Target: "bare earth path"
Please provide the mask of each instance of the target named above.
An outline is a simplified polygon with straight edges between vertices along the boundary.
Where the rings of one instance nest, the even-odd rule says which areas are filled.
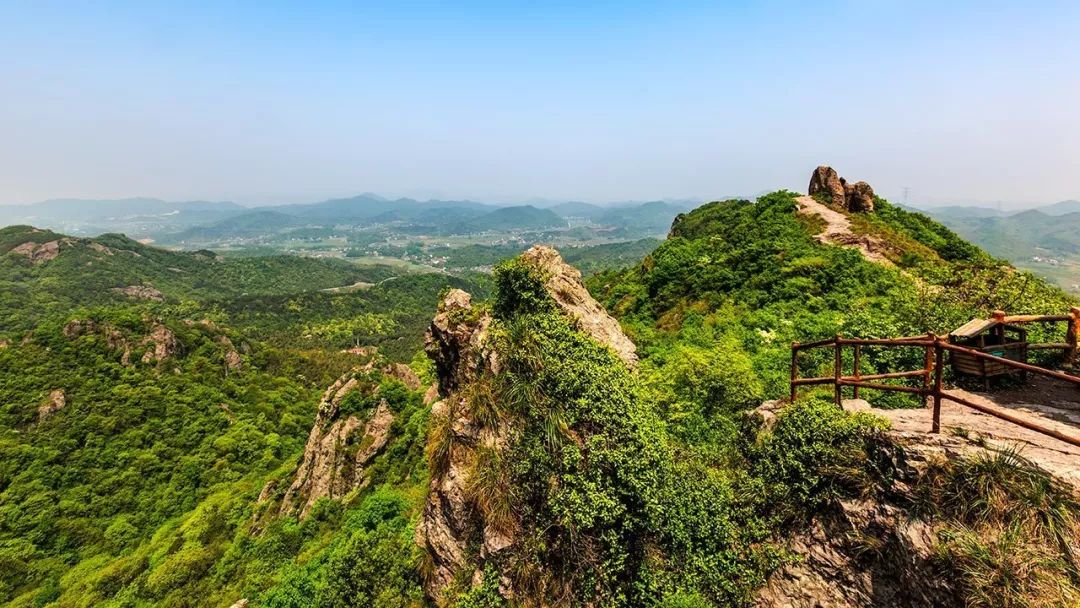
[[[809,215],[816,215],[826,222],[825,230],[816,236],[820,242],[855,248],[868,260],[877,263],[892,266],[892,262],[881,253],[885,245],[873,237],[865,235],[857,235],[852,232],[850,220],[846,215],[819,202],[810,196],[801,196],[796,198],[799,213]]]
[[[974,451],[983,445],[1016,448],[1024,457],[1080,490],[1080,448],[1065,442],[949,401],[943,401],[941,443],[963,452]],[[1021,387],[986,393],[973,393],[957,388],[946,391],[965,399],[1030,419],[1040,424],[1080,439],[1080,391],[1050,379],[1038,378]],[[853,411],[869,411],[890,421],[893,431],[901,435],[924,435],[918,441],[925,441],[931,426],[931,408],[887,410],[873,408],[864,400],[845,400],[844,408]]]

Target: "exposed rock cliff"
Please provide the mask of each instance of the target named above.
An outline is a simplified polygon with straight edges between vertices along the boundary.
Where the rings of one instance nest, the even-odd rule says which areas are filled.
[[[478,418],[469,400],[482,390],[481,376],[499,374],[501,364],[491,336],[493,318],[489,311],[473,304],[469,293],[453,289],[443,298],[426,337],[425,349],[436,365],[441,400],[432,407],[432,432],[428,448],[434,466],[428,496],[415,536],[430,561],[424,589],[433,601],[441,601],[447,591],[464,576],[476,586],[483,578],[482,563],[498,555],[520,541],[514,522],[486,517],[476,503],[476,480],[472,479],[480,453],[503,452],[513,433],[512,424]],[[623,334],[617,322],[593,299],[581,282],[579,272],[565,263],[556,251],[549,247],[533,247],[518,258],[544,277],[544,287],[559,311],[598,343],[608,346],[629,366],[637,363],[634,344]],[[507,598],[515,594],[507,575],[501,574],[498,591]]]
[[[1060,550],[1066,557],[1075,553],[1080,529],[1070,531],[1069,515],[1049,527],[1061,526],[1061,535],[1047,534],[1042,521],[1055,521],[1054,505],[1074,504],[1075,489],[1049,476],[1049,471],[983,438],[892,429],[882,435],[878,462],[888,485],[861,498],[835,500],[789,540],[787,547],[795,558],[773,574],[754,602],[760,608],[894,608],[986,605],[988,594],[1011,587],[1012,599],[1053,589],[1055,598],[1078,599],[1039,569],[1055,562],[1049,556]],[[773,425],[782,402],[766,402],[757,411],[767,427]],[[851,399],[843,404],[849,411],[869,411],[868,403]],[[977,566],[959,564],[967,550],[976,550]],[[958,557],[952,539],[965,538]],[[988,578],[1017,575],[1014,580]],[[1047,605],[1071,605],[1048,600]],[[1010,475],[1018,484],[1010,487]],[[1031,605],[1007,602],[999,605]]]
[[[580,329],[601,343],[611,347],[619,357],[632,367],[638,363],[635,345],[622,331],[618,321],[608,314],[604,308],[591,296],[581,280],[581,273],[575,268],[565,262],[554,248],[543,246],[535,246],[522,254],[521,259],[539,269],[547,278],[545,287],[563,313],[575,319]]]
[[[160,362],[165,361],[179,352],[182,347],[175,334],[168,327],[158,322],[152,328],[150,332],[141,342],[141,346],[148,347],[141,359],[142,363]]]
[[[281,502],[280,512],[305,517],[319,498],[341,498],[367,484],[366,469],[389,442],[395,417],[385,399],[378,399],[379,384],[363,378],[364,374],[376,368],[373,361],[365,366],[346,373],[326,390],[322,399],[300,463]],[[421,386],[419,378],[408,366],[401,364],[384,365],[379,371],[382,375],[399,379],[409,390],[418,390]],[[342,412],[341,407],[346,398],[354,392],[377,399],[376,405],[368,412]],[[266,488],[259,501],[267,499],[272,488]]]

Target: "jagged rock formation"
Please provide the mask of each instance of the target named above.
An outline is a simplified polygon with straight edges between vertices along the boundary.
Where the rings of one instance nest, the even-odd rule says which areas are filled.
[[[9,253],[25,256],[32,264],[37,265],[56,258],[60,252],[60,248],[61,240],[54,240],[43,243],[38,243],[31,241],[23,243],[11,249]],[[63,239],[64,244],[70,244],[71,239]]]
[[[475,448],[481,445],[493,445],[502,441],[497,432],[485,428],[482,437],[480,427],[467,415],[462,390],[478,378],[484,367],[498,369],[497,355],[486,344],[492,318],[488,312],[475,312],[469,293],[457,289],[449,291],[440,304],[426,336],[425,350],[435,363],[440,394],[446,398],[432,405],[432,424],[448,426],[452,441],[445,470],[433,472],[426,504],[416,532],[417,541],[430,557],[432,567],[425,583],[425,592],[438,602],[460,571],[467,566],[470,533],[474,525],[472,509],[467,499],[468,473],[475,459]]]
[[[853,184],[849,183],[845,183],[845,200],[847,209],[853,212],[870,213],[874,211],[874,192],[870,185],[864,181],[860,181]]]
[[[353,391],[365,391],[377,397],[378,385],[363,382],[357,378],[358,372],[372,371],[375,362],[370,362],[366,367],[346,373],[326,390],[322,399],[299,466],[282,500],[280,510],[282,514],[298,514],[303,519],[319,498],[341,498],[367,484],[366,469],[391,439],[390,430],[395,417],[385,400],[381,400],[371,413],[363,417],[352,414],[340,416],[340,407],[344,399]],[[407,365],[393,364],[382,367],[381,371],[384,375],[396,378],[412,391],[421,387],[420,379]],[[259,502],[267,500],[274,488],[267,486],[260,497]]]
[[[931,607],[957,605],[955,590],[942,576],[935,559],[935,547],[939,525],[912,515],[910,509],[914,489],[934,462],[961,455],[939,442],[938,436],[923,443],[908,437],[881,447],[895,476],[890,493],[885,497],[839,500],[789,541],[788,549],[797,557],[771,576],[754,603],[760,608],[814,608]],[[756,411],[768,423],[783,404],[779,402],[768,402]]]
[[[435,363],[439,392],[443,399],[432,406],[432,434],[440,433],[443,441],[429,444],[429,452],[446,449],[442,463],[433,470],[426,504],[416,531],[417,542],[427,553],[430,567],[425,582],[425,593],[435,602],[441,601],[446,591],[463,575],[470,576],[475,585],[484,577],[478,563],[500,554],[518,542],[514,529],[486,519],[471,501],[471,473],[481,450],[503,450],[511,438],[512,428],[475,419],[468,406],[470,392],[484,373],[499,374],[500,359],[490,339],[493,319],[489,311],[474,306],[468,293],[452,289],[442,300],[426,336],[425,350]],[[580,330],[601,344],[608,346],[630,367],[637,362],[634,344],[622,332],[618,324],[591,296],[581,282],[579,272],[565,263],[554,248],[538,246],[526,251],[519,259],[537,269],[545,279],[544,287],[561,313],[574,321]],[[507,598],[515,593],[505,574],[499,581],[499,592]]]
[[[846,208],[844,185],[836,171],[831,167],[822,165],[816,168],[812,175],[808,188],[808,193],[812,196],[821,193],[826,194],[830,199],[830,204],[836,208]]]
[[[820,193],[827,196],[832,207],[853,212],[869,213],[874,211],[874,191],[866,181],[860,181],[853,184],[838,176],[837,172],[831,167],[822,165],[816,168],[811,177],[808,188],[808,194],[812,196]]]
[[[148,335],[141,341],[140,345],[149,347],[141,358],[142,363],[160,362],[165,361],[180,351],[181,345],[173,332],[163,324],[157,323],[153,327]]]
[[[227,350],[224,356],[224,362],[226,373],[235,372],[241,370],[243,362],[239,352],[237,352],[231,339],[224,335],[218,337],[217,342]]]
[[[62,409],[66,406],[66,393],[61,389],[56,389],[51,391],[47,399],[38,408],[38,421],[40,422],[46,419]]]
[[[898,506],[868,500],[839,501],[830,513],[814,520],[808,528],[791,541],[789,548],[799,558],[771,576],[754,604],[761,608],[814,608],[825,606],[837,608],[906,607],[930,607],[954,605],[954,592],[936,571],[934,560],[935,528],[930,524],[909,516]]]
[[[635,345],[622,331],[618,321],[609,315],[589,293],[581,280],[581,273],[574,267],[565,263],[557,251],[553,248],[545,246],[535,246],[522,254],[521,259],[533,265],[548,277],[545,287],[563,313],[575,319],[580,329],[593,337],[602,344],[610,346],[629,366],[634,367],[638,362]]]
[[[164,302],[164,295],[158,290],[152,287],[143,285],[133,285],[124,287],[114,288],[112,290],[134,299],[160,302]]]
[[[148,317],[143,320],[150,328],[146,335],[127,336],[111,324],[87,318],[72,319],[63,327],[62,332],[67,339],[74,340],[84,336],[98,336],[103,337],[108,348],[122,352],[121,361],[123,365],[131,365],[133,352],[143,352],[140,361],[144,363],[160,363],[183,353],[184,345],[173,331],[159,321]],[[213,338],[223,351],[223,363],[227,373],[239,371],[243,366],[242,354],[250,354],[251,348],[247,342],[241,342],[238,348],[229,337],[221,333],[219,328],[210,321],[184,321],[185,326],[198,328]]]

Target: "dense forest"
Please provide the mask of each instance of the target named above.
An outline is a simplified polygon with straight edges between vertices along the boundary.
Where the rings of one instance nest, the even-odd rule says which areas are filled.
[[[842,412],[819,392],[785,406],[770,425],[750,411],[786,395],[791,342],[834,336],[886,337],[948,330],[1000,307],[1016,313],[1058,311],[1076,303],[1060,290],[991,256],[925,216],[876,200],[874,214],[851,215],[853,229],[887,244],[884,264],[816,238],[821,220],[796,211],[795,194],[781,190],[758,199],[711,202],[676,218],[667,240],[608,245],[562,258],[586,272],[585,285],[637,347],[632,358],[609,347],[566,310],[566,294],[550,286],[555,278],[575,286],[576,271],[538,266],[516,246],[471,247],[447,252],[461,268],[495,265],[494,274],[409,273],[390,267],[286,256],[234,257],[156,249],[117,235],[82,240],[24,226],[0,230],[0,603],[15,607],[345,607],[650,606],[680,608],[751,605],[775,571],[800,560],[787,541],[843,500],[896,500],[898,450],[879,417]],[[1024,460],[1003,455],[939,465],[920,480],[903,508],[936,525],[934,579],[947,581],[938,599],[952,606],[1075,606],[1080,599],[1075,543],[1080,513],[1074,494]],[[447,563],[431,530],[440,517],[459,517],[461,552]],[[462,477],[461,514],[442,514],[432,497]],[[881,350],[863,360],[867,370],[890,372],[912,362]],[[914,399],[889,393],[868,396],[879,408],[919,407]],[[824,355],[803,361],[807,369],[832,365]],[[884,551],[867,530],[865,555]]]

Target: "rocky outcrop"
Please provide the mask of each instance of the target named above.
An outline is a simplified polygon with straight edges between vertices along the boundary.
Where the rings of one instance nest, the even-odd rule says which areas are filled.
[[[97,324],[91,319],[74,319],[66,323],[62,331],[63,335],[69,340],[73,340],[84,335],[90,335],[96,333],[97,329]]]
[[[142,363],[162,362],[172,357],[180,351],[181,344],[172,331],[162,323],[156,323],[148,334],[139,345],[148,347],[141,359]]]
[[[117,329],[108,324],[99,324],[91,319],[74,319],[66,323],[62,331],[64,336],[70,340],[74,340],[85,335],[101,335],[106,339],[106,344],[110,349],[122,351],[121,361],[122,365],[131,365],[131,345],[127,338]]]
[[[60,252],[61,240],[55,240],[42,243],[37,243],[32,241],[23,243],[11,249],[9,253],[25,256],[32,264],[37,265],[56,258]],[[66,244],[70,239],[63,239]]]
[[[142,285],[134,285],[125,287],[113,288],[112,290],[133,299],[159,302],[163,302],[165,298],[163,294],[153,287]]]
[[[870,185],[864,181],[860,181],[853,184],[845,183],[845,201],[847,210],[852,212],[865,213],[869,213],[874,211],[874,192]]]
[[[224,365],[227,373],[237,372],[241,370],[243,363],[241,356],[236,350],[229,350],[225,353],[224,360]]]
[[[824,195],[832,207],[852,212],[867,213],[874,212],[874,191],[867,182],[861,181],[852,184],[841,178],[833,168],[824,165],[816,168],[811,177],[808,188],[808,194],[812,196],[820,194]]]
[[[934,548],[937,530],[931,524],[911,517],[900,507],[871,500],[840,501],[826,514],[817,518],[801,533],[790,541],[789,550],[798,558],[773,574],[756,599],[755,605],[761,608],[814,608],[825,606],[840,608],[905,607],[931,607],[955,605],[954,593],[935,569]]]
[[[755,605],[761,608],[814,608],[931,607],[957,605],[955,591],[948,580],[943,579],[934,558],[939,524],[913,516],[910,509],[916,487],[932,467],[946,459],[959,458],[968,452],[953,450],[952,439],[940,435],[902,436],[890,433],[887,441],[879,445],[881,464],[892,472],[889,491],[863,499],[838,500],[789,540],[788,549],[795,558],[771,576],[756,598]],[[781,401],[763,403],[755,412],[768,426],[783,405]],[[853,400],[845,401],[845,410],[866,411]]]
[[[608,314],[604,308],[589,294],[581,279],[581,273],[575,268],[565,262],[554,248],[545,246],[534,246],[521,255],[521,259],[535,266],[547,279],[545,287],[563,313],[575,319],[580,329],[600,343],[608,346],[632,368],[638,363],[636,348],[632,341],[624,334],[618,321]]]
[[[37,411],[39,422],[43,421],[62,409],[66,406],[66,393],[61,389],[56,389],[51,391],[47,399],[39,406]]]
[[[432,459],[432,473],[427,500],[415,534],[417,542],[427,554],[429,566],[425,582],[425,593],[436,603],[441,601],[447,589],[460,580],[482,581],[482,563],[506,551],[518,542],[515,527],[488,521],[470,500],[470,476],[481,450],[504,450],[513,431],[505,424],[475,419],[468,406],[470,392],[482,375],[500,373],[499,356],[490,340],[493,318],[487,310],[473,305],[469,293],[452,289],[443,298],[426,336],[425,349],[435,364],[439,393],[444,398],[432,406],[432,421],[428,449]],[[622,332],[618,324],[589,294],[581,282],[579,272],[565,263],[556,251],[549,247],[533,247],[519,258],[535,267],[545,278],[545,287],[560,312],[575,322],[580,330],[614,351],[629,367],[637,363],[634,344]],[[514,594],[503,576],[500,580],[500,591],[505,597]]]
[[[812,175],[808,188],[808,194],[812,196],[823,194],[829,199],[829,204],[835,208],[846,208],[844,184],[835,170],[828,166],[823,165],[816,168]]]
[[[483,523],[474,520],[474,511],[468,501],[469,472],[475,461],[477,448],[483,445],[496,445],[499,441],[498,430],[480,428],[467,413],[463,393],[467,386],[478,379],[485,369],[499,369],[497,356],[487,343],[492,318],[488,312],[474,310],[469,293],[457,289],[449,291],[441,302],[426,336],[425,349],[435,364],[440,394],[446,398],[432,405],[432,433],[444,433],[443,438],[428,441],[443,441],[447,453],[441,456],[440,470],[433,471],[423,514],[416,531],[416,541],[429,555],[431,566],[424,588],[431,599],[438,601],[468,564],[469,545],[476,529],[483,529]]]
[[[298,514],[302,519],[320,498],[341,498],[367,485],[366,470],[391,439],[391,429],[395,417],[385,400],[380,400],[370,413],[340,415],[340,407],[344,399],[353,391],[364,391],[377,398],[379,385],[357,379],[358,374],[372,370],[375,366],[370,363],[363,368],[346,373],[326,390],[321,401],[300,463],[282,500],[280,510],[281,514]],[[420,389],[420,380],[408,366],[401,364],[386,365],[380,370],[384,376],[396,378],[412,390]],[[264,488],[264,494],[270,491]]]

